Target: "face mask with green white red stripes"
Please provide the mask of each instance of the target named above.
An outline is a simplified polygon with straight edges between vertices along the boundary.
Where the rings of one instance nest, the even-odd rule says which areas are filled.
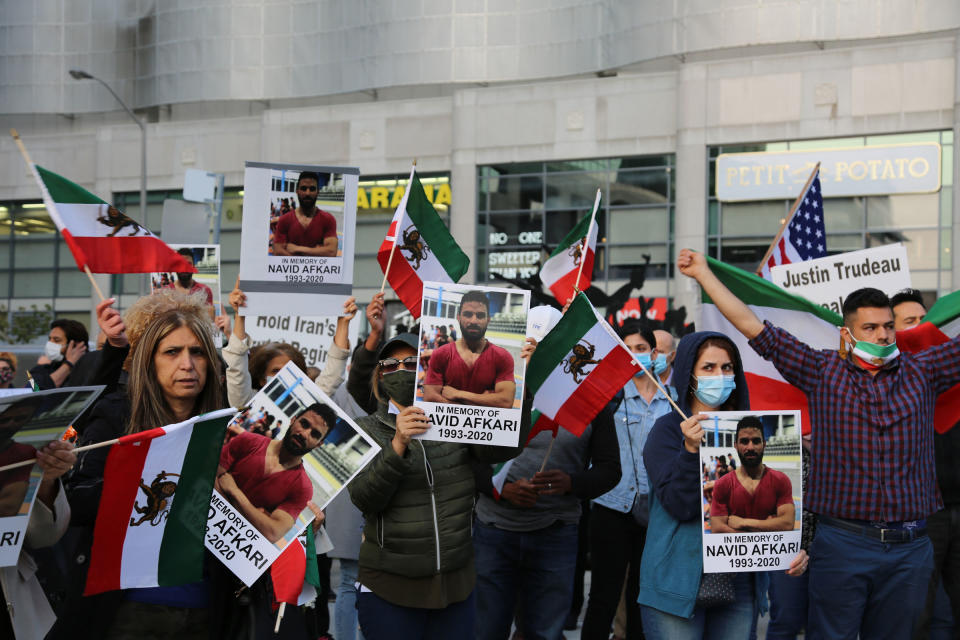
[[[855,340],[851,350],[863,366],[868,369],[880,369],[889,365],[899,357],[900,352],[895,341],[888,345],[882,345],[862,340]]]

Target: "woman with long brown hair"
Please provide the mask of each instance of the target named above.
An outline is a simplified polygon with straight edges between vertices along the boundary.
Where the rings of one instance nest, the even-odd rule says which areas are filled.
[[[202,297],[169,290],[141,299],[127,312],[128,326],[106,302],[98,307],[98,318],[113,348],[130,350],[126,366],[130,377],[125,389],[106,395],[95,406],[77,444],[86,445],[177,422],[223,407],[220,366],[212,339],[213,330]],[[77,596],[68,602],[49,638],[138,638],[148,628],[154,638],[206,638],[213,623],[209,614],[210,590],[206,581],[175,587],[162,587],[110,592],[87,598],[79,598],[86,580],[90,544],[102,489],[104,468],[110,447],[82,452],[66,486],[72,510],[72,525],[82,527],[76,549],[74,586]]]

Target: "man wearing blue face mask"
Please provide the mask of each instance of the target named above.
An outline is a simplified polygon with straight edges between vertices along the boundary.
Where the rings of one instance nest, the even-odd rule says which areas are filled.
[[[581,637],[585,640],[608,638],[610,626],[617,609],[626,574],[627,639],[631,640],[643,637],[637,596],[639,588],[639,570],[647,528],[649,484],[642,457],[643,447],[656,419],[672,410],[668,400],[647,375],[640,370],[611,401],[620,451],[621,479],[615,488],[594,500],[590,516],[590,549],[592,569],[591,588]],[[642,367],[654,373],[658,357],[657,342],[653,330],[635,320],[627,320],[620,330],[620,336]]]
[[[658,329],[653,332],[656,339],[656,348],[657,354],[654,363],[654,372],[664,385],[670,384],[672,375],[672,367],[676,352],[675,339],[671,333],[662,329]]]
[[[960,381],[960,341],[955,339],[914,354],[900,354],[895,341],[894,317],[888,298],[879,290],[867,288],[851,292],[844,302],[840,350],[816,350],[801,342],[786,331],[760,319],[713,274],[703,256],[685,248],[678,257],[678,269],[685,275],[695,278],[720,311],[747,339],[758,354],[771,362],[788,382],[804,392],[811,408],[813,465],[804,505],[818,515],[818,527],[810,551],[808,638],[909,638],[924,605],[933,563],[932,545],[927,535],[926,520],[942,506],[936,485],[932,426],[935,397]]]

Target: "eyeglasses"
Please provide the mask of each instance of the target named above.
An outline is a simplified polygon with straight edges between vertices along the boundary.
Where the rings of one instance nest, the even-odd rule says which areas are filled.
[[[398,370],[398,367],[402,364],[404,369],[415,369],[417,362],[417,356],[413,355],[401,360],[396,358],[387,358],[378,362],[382,373],[392,373]]]
[[[485,312],[461,311],[460,315],[468,319],[476,317],[476,319],[481,320],[485,319],[487,317],[487,313]]]
[[[751,444],[755,445],[759,445],[763,442],[762,438],[758,437],[748,438],[744,437],[739,439],[739,444],[743,445],[747,445]]]

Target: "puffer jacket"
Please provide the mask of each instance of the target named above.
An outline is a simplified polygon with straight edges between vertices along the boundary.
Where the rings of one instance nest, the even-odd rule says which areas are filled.
[[[388,413],[387,403],[380,402],[376,414],[361,418],[357,422],[383,449],[357,476],[348,486],[351,499],[365,515],[364,537],[359,554],[359,566],[411,578],[426,577],[465,568],[472,558],[472,513],[475,497],[474,477],[470,464],[471,458],[486,463],[502,462],[516,457],[523,448],[500,447],[418,440],[412,440],[403,457],[397,455],[390,444],[395,432],[395,415]],[[525,442],[530,429],[529,403],[525,401],[519,443]]]

